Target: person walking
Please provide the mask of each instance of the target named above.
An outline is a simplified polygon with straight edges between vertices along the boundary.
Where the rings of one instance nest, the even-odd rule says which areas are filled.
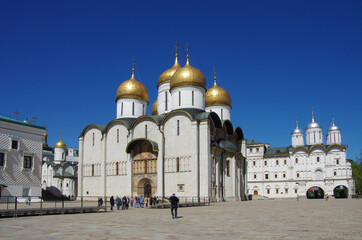
[[[122,210],[125,210],[126,209],[127,199],[125,195],[122,199]]]
[[[100,197],[98,200],[98,206],[101,207],[102,207],[103,203],[103,199]]]
[[[299,195],[298,193],[296,199],[298,203],[299,200]]]
[[[177,211],[179,199],[177,198],[175,194],[173,194],[169,199],[171,203],[171,211],[172,219],[177,218]]]
[[[111,211],[113,211],[114,204],[115,204],[114,198],[112,195],[110,199],[110,203],[111,209],[110,207]]]
[[[119,196],[117,196],[116,199],[117,210],[121,209],[120,208],[121,202],[122,202]]]
[[[144,206],[144,200],[145,200],[143,196],[141,196],[139,200],[141,208],[145,207]]]

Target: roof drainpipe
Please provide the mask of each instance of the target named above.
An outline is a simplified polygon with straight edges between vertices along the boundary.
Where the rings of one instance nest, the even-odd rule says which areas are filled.
[[[165,196],[165,172],[164,168],[165,156],[165,137],[164,133],[161,129],[161,124],[159,127],[159,130],[162,135],[162,204],[163,204]]]

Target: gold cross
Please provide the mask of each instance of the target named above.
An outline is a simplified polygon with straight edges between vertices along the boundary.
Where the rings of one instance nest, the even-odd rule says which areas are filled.
[[[178,41],[175,42],[176,50],[176,55],[178,52],[178,45],[179,47]]]
[[[62,132],[60,132],[60,141],[62,138]]]
[[[131,59],[132,63],[132,68],[134,69],[135,64],[136,62],[134,57]]]
[[[214,78],[216,81],[216,67],[214,65]]]
[[[188,43],[186,43],[187,55],[188,57],[189,55],[189,48]]]

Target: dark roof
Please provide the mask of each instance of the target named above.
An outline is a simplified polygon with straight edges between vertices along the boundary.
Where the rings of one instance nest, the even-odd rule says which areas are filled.
[[[290,151],[289,147],[278,147],[276,148],[270,148],[266,149],[266,151],[264,155],[264,157],[285,156],[289,156],[289,149]]]
[[[263,145],[263,143],[258,142],[254,140],[250,140],[252,141],[247,142],[247,145]]]
[[[2,121],[16,124],[30,127],[39,129],[46,130],[46,128],[44,127],[39,126],[31,124],[31,123],[26,122],[13,119],[1,116],[0,117],[0,121]]]

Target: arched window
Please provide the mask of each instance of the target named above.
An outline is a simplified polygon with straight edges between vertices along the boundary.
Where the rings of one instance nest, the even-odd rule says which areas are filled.
[[[228,159],[226,163],[227,163],[227,176],[230,177],[230,162]]]
[[[337,176],[337,172],[335,170],[334,172],[334,176]]]
[[[92,144],[94,147],[95,143],[95,133],[93,133],[92,136]]]
[[[181,92],[179,90],[179,106],[181,106]]]
[[[276,165],[279,165],[279,161],[277,159],[276,161]]]
[[[147,138],[147,125],[145,125],[145,138]]]
[[[180,164],[179,157],[177,157],[176,160],[176,172],[179,172],[180,170]]]
[[[177,120],[177,136],[181,135],[180,134],[180,131],[179,120]]]
[[[254,179],[258,178],[257,177],[256,173],[255,175],[254,173]]]
[[[256,164],[255,160],[254,162],[253,160],[253,166],[257,165]]]
[[[264,161],[264,165],[267,166],[267,161]]]
[[[320,162],[320,158],[318,156],[317,158],[317,162]]]
[[[299,172],[298,174],[297,172],[297,178],[301,177],[300,176]]]
[[[279,178],[278,177],[277,173],[276,175],[275,173],[275,179]]]
[[[283,174],[283,178],[286,178],[286,174],[284,172]]]
[[[296,158],[295,161],[296,165],[298,162],[298,158]]]
[[[287,164],[287,160],[284,160],[284,165],[286,165]]]
[[[117,143],[119,143],[119,129],[117,129]]]
[[[192,106],[194,106],[194,91],[192,91]]]
[[[91,167],[91,176],[94,176],[95,171],[94,170],[94,164],[92,164]]]

